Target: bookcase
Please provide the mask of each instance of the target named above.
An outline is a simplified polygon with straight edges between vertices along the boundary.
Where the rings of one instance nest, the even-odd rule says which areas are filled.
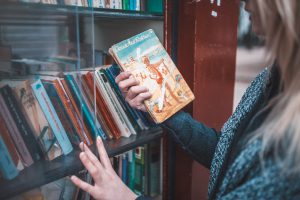
[[[154,30],[163,43],[164,37],[164,13],[157,12],[125,10],[66,5],[55,0],[56,4],[34,3],[30,1],[6,1],[1,3],[0,10],[0,71],[1,87],[16,80],[34,80],[55,77],[62,77],[64,73],[80,73],[84,70],[94,70],[97,65],[111,65],[112,61],[107,51],[110,46],[133,35],[146,30],[150,28]],[[66,155],[61,155],[49,161],[42,159],[37,161],[21,170],[17,176],[10,180],[5,180],[2,173],[0,181],[0,199],[7,199],[62,178],[80,172],[84,168],[78,157],[80,152],[79,148],[73,145],[74,150]],[[161,143],[163,132],[162,128],[156,125],[151,125],[127,137],[115,138],[104,141],[109,157],[113,157],[149,143]],[[91,114],[95,123],[97,119],[96,103],[93,104]],[[86,92],[81,82],[77,81],[80,94]],[[90,97],[82,97],[83,102]],[[94,145],[91,145],[92,151],[96,150]],[[96,102],[96,97],[90,100]],[[84,115],[83,109],[79,114]],[[0,129],[1,135],[4,130]]]

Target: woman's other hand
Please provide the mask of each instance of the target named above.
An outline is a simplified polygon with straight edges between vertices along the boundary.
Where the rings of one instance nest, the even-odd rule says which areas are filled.
[[[129,104],[132,107],[139,110],[146,112],[146,108],[144,104],[144,101],[150,98],[152,95],[147,88],[143,86],[139,86],[139,82],[132,76],[130,72],[121,72],[116,78],[115,80],[119,87],[125,99]]]
[[[82,151],[79,156],[81,161],[92,177],[94,181],[94,186],[81,180],[77,176],[72,176],[71,179],[74,184],[83,190],[91,194],[92,197],[97,200],[133,200],[137,198],[137,195],[132,192],[122,181],[115,172],[112,166],[109,158],[103,144],[102,140],[98,136],[96,143],[99,154],[100,160],[96,157],[84,143],[79,144]]]

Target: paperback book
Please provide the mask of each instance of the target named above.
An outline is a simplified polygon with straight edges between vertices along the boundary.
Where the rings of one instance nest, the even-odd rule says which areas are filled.
[[[129,71],[140,83],[140,85],[147,87],[152,95],[152,97],[144,102],[148,112],[152,118],[157,123],[161,123],[173,115],[193,100],[194,100],[194,95],[168,54],[162,45],[152,29],[150,29],[112,46],[109,51],[123,71]]]

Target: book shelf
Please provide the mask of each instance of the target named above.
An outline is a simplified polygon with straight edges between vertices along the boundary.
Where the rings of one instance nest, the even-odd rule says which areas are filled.
[[[68,27],[69,41],[77,44],[86,42],[93,43],[96,36],[89,32],[89,28],[93,27],[98,22],[95,20],[100,20],[97,31],[99,31],[99,27],[104,23],[109,23],[113,20],[113,25],[117,27],[118,23],[123,24],[124,22],[134,24],[138,21],[138,28],[137,32],[150,28],[152,22],[163,24],[164,16],[160,13],[153,13],[133,11],[93,8],[89,8],[72,6],[50,5],[38,3],[28,3],[13,2],[0,4],[0,27],[19,27],[23,28],[42,27]],[[71,154],[60,156],[51,161],[39,161],[21,171],[17,177],[10,181],[1,179],[0,184],[0,199],[6,199],[70,175],[75,174],[84,169],[78,157],[80,150],[75,147]],[[136,135],[132,135],[128,138],[122,137],[119,139],[115,139],[104,141],[109,157],[113,157],[138,147],[154,141],[160,140],[163,135],[163,131],[161,127],[157,126],[140,132]],[[118,33],[115,40],[111,42],[112,36],[108,37],[109,42],[104,44],[95,44],[96,47],[105,48],[112,43],[118,42],[121,38],[125,38],[133,34],[131,30],[122,30],[127,34],[123,35]],[[31,45],[20,50],[17,48],[11,50],[13,54],[15,49],[21,52],[25,50],[30,50]],[[91,149],[95,152],[95,145],[91,145]],[[3,37],[0,29],[0,37],[2,40]],[[87,28],[85,23],[90,23]],[[24,35],[29,34],[25,30]],[[7,46],[7,44],[2,44],[0,39],[0,44]],[[21,40],[15,40],[14,44]],[[101,38],[106,35],[102,33]]]
[[[6,181],[0,182],[0,199],[5,199],[10,197],[51,182],[61,178],[67,176],[75,174],[84,168],[79,158],[80,150],[74,150],[70,155],[64,156],[59,157],[52,161],[51,162],[47,161],[36,163],[32,166],[23,170],[19,176],[15,179],[11,181]],[[137,135],[133,135],[129,138],[122,138],[118,140],[112,140],[105,143],[106,148],[109,158],[120,154],[152,141],[162,138],[162,129],[158,127],[140,133]],[[95,145],[90,148],[95,152],[96,150]]]
[[[7,3],[0,6],[0,16],[5,17],[8,19],[27,16],[42,15],[46,15],[47,17],[51,16],[60,15],[67,15],[71,16],[74,15],[85,16],[89,16],[93,15],[94,18],[101,18],[123,20],[123,19],[138,20],[153,20],[162,21],[164,18],[162,13],[152,13],[141,11],[133,11],[116,9],[94,8],[81,7],[75,6],[57,5],[34,3]],[[12,16],[7,16],[7,14],[11,14],[13,13],[17,13]]]

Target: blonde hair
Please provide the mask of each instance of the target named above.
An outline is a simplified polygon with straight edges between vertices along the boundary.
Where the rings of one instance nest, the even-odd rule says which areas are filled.
[[[271,152],[275,159],[277,164],[288,173],[300,173],[300,40],[300,0],[251,0],[257,6],[257,10],[265,37],[266,46],[268,50],[269,56],[272,61],[277,63],[279,67],[281,81],[280,84],[281,91],[269,104],[273,109],[259,129],[255,131],[254,138],[262,138],[262,157],[264,162],[265,155]]]

